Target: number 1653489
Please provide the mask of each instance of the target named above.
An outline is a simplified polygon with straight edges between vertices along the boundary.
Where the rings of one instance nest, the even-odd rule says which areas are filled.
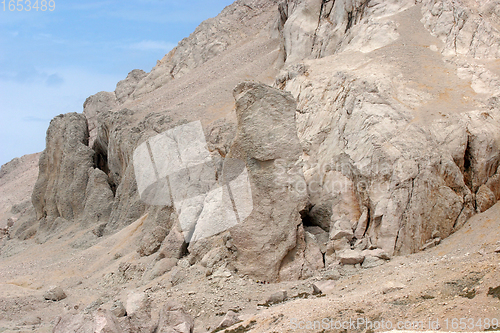
[[[28,0],[1,0],[3,11],[40,11],[54,11],[56,5],[54,0],[36,0],[32,1]]]

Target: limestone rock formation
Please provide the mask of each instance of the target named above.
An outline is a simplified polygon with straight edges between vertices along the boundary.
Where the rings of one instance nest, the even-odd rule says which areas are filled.
[[[65,333],[69,332],[82,333],[121,333],[123,332],[116,318],[110,311],[97,311],[92,314],[68,314],[59,319],[56,324],[53,331],[55,333]]]
[[[138,84],[143,78],[147,76],[147,73],[141,70],[137,69],[130,72],[125,79],[117,83],[115,91],[116,99],[119,103],[123,103],[134,91]]]
[[[40,157],[39,168],[39,176],[33,192],[32,198],[38,219],[45,219],[44,225],[48,230],[52,222],[59,217],[70,220],[75,218],[83,212],[88,178],[88,171],[93,165],[93,150],[88,147],[88,130],[86,118],[82,114],[70,113],[72,114],[61,115],[53,119],[47,131],[46,148]]]
[[[47,133],[46,148],[40,157],[39,164],[39,175],[32,194],[32,201],[36,211],[36,216],[39,221],[39,230],[47,232],[66,221],[84,221],[88,225],[99,221],[107,223],[111,210],[111,205],[114,199],[108,183],[107,176],[101,171],[94,168],[94,151],[88,147],[88,127],[86,117],[80,114],[72,113],[64,115],[60,115],[52,120]]]
[[[297,244],[297,230],[301,222],[300,211],[305,207],[306,193],[299,187],[304,183],[303,174],[297,162],[302,150],[296,134],[295,121],[296,103],[289,94],[258,83],[244,82],[235,88],[236,110],[238,121],[238,130],[228,157],[245,161],[252,189],[253,210],[249,217],[230,231],[237,251],[237,267],[239,272],[269,281],[277,280],[282,260]]]
[[[410,256],[391,261],[392,256],[422,251],[414,265],[426,265],[434,275],[437,252],[443,250],[451,255],[439,262],[460,280],[470,280],[460,272],[464,261],[485,275],[477,278],[479,292],[485,294],[497,271],[477,257],[492,259],[498,244],[493,216],[498,212],[500,193],[500,71],[499,63],[500,17],[498,0],[238,0],[215,18],[205,22],[158,63],[149,74],[136,69],[117,85],[115,92],[102,92],[86,99],[83,115],[69,114],[54,118],[47,133],[47,146],[40,159],[39,175],[32,197],[36,218],[29,203],[7,194],[0,203],[2,237],[2,274],[10,283],[3,287],[14,293],[0,304],[6,310],[39,301],[48,307],[39,310],[57,314],[71,312],[56,323],[56,331],[96,331],[96,327],[119,332],[191,332],[196,321],[197,331],[217,327],[223,318],[212,315],[235,312],[243,321],[236,330],[254,330],[250,319],[262,299],[284,288],[270,303],[292,309],[295,298],[308,297],[307,304],[332,304],[327,294],[335,292],[335,304],[355,309],[340,294],[366,298],[373,293],[373,275],[362,273],[369,268],[383,279],[404,266]],[[198,162],[186,158],[181,172],[168,173],[178,186],[154,203],[142,198],[141,173],[134,160],[160,156],[160,171],[152,169],[152,178],[167,186],[168,180],[159,173],[174,164],[174,160],[191,150],[211,161],[199,168]],[[376,293],[391,293],[390,303],[382,303],[390,314],[411,290],[433,293],[460,285],[436,275],[425,291],[410,284],[428,279],[405,267],[407,288],[381,286]],[[224,203],[235,213],[241,201],[251,202],[249,216],[227,225],[219,194],[228,194],[230,190],[219,190],[242,173],[248,200],[229,194]],[[45,302],[40,295],[27,299],[52,276],[71,295],[63,302]],[[0,191],[12,192],[16,172],[19,163],[15,161],[0,171]],[[149,152],[147,144],[166,137],[176,141],[177,153],[170,154],[167,144]],[[76,275],[60,277],[58,269],[44,274],[42,281],[33,273],[53,263]],[[50,261],[33,261],[29,256],[40,248],[52,250]],[[376,317],[380,296],[365,303],[366,317]],[[186,310],[172,303],[161,309],[166,300],[186,300]],[[183,135],[196,123],[197,140]],[[112,309],[119,319],[106,312],[91,312],[99,307]],[[479,244],[467,244],[467,256],[461,247],[471,236]],[[88,313],[73,314],[84,302]],[[78,245],[98,243],[81,253]],[[283,328],[285,320],[274,317],[273,323]],[[51,256],[57,252],[66,259],[59,261]],[[4,226],[10,216],[14,222],[7,230]],[[449,302],[444,295],[432,294],[441,301]],[[472,304],[485,301],[486,297],[476,297]],[[59,250],[69,243],[72,251]],[[85,278],[77,276],[84,266]],[[308,282],[288,282],[310,278]],[[40,325],[51,322],[44,317]],[[134,154],[141,146],[143,154]]]
[[[193,332],[194,324],[193,318],[188,314],[182,306],[173,302],[167,302],[163,307],[160,312],[159,316],[159,320],[157,328],[158,332],[189,333]]]
[[[149,74],[136,69],[118,84],[114,93],[99,93],[87,99],[84,109],[87,125],[74,114],[56,118],[48,133],[46,151],[41,159],[40,178],[34,191],[33,200],[41,228],[48,230],[55,220],[60,224],[77,218],[100,223],[94,234],[101,236],[120,229],[148,213],[138,250],[143,257],[160,251],[161,258],[177,259],[191,251],[190,262],[198,262],[221,246],[220,240],[186,243],[181,241],[172,226],[178,226],[179,216],[171,213],[174,207],[158,208],[145,203],[138,192],[132,157],[137,146],[149,138],[194,120],[202,119],[208,147],[217,169],[210,177],[218,177],[231,158],[241,159],[252,176],[254,207],[253,217],[231,230],[230,253],[223,254],[224,260],[236,254],[238,270],[270,280],[305,277],[320,268],[342,261],[342,252],[382,249],[390,256],[418,251],[430,241],[446,237],[458,229],[474,214],[490,208],[500,197],[500,151],[498,97],[500,93],[494,63],[498,56],[498,17],[492,0],[480,6],[465,2],[433,1],[348,1],[294,0],[276,1],[249,0],[239,1],[225,9],[218,17],[207,21],[159,62]],[[229,65],[242,48],[238,41],[257,32],[255,46],[266,65],[259,68],[265,76],[281,66],[281,73],[274,72],[276,88],[292,93],[298,104],[294,107],[292,99],[256,83],[244,83],[236,87],[238,131],[234,134],[234,115],[210,113],[179,90],[180,97],[168,95],[178,106],[159,112],[164,97],[151,97],[174,88],[171,80],[193,87],[191,73],[204,68],[220,57]],[[258,214],[275,214],[277,224],[265,226]],[[68,125],[78,138],[57,142]],[[291,190],[281,197],[273,194],[284,184]],[[302,221],[307,228],[315,226],[323,231],[311,234],[300,225]],[[284,119],[272,118],[271,110],[287,114]],[[184,104],[193,107],[193,112],[184,113]],[[286,196],[295,198],[291,206],[276,203],[292,201]],[[260,272],[259,265],[271,267],[268,272]],[[86,148],[89,132],[92,149]],[[286,107],[298,112],[283,112]],[[213,104],[212,95],[205,100]]]
[[[310,1],[286,1],[281,7],[283,43],[288,66],[277,78],[276,86],[292,92],[298,101],[298,133],[305,150],[303,159],[311,206],[309,220],[319,226],[330,229],[332,240],[344,237],[350,242],[364,238],[392,255],[416,252],[435,235],[446,237],[463,225],[477,211],[484,211],[498,200],[496,171],[499,165],[499,110],[477,93],[497,94],[495,74],[470,58],[467,66],[461,56],[470,56],[480,59],[496,59],[497,52],[496,41],[500,35],[491,17],[482,21],[466,4],[443,1],[422,1],[422,6],[410,1],[397,2],[339,1],[332,2]],[[444,91],[454,91],[463,80],[469,80],[469,88],[464,88],[463,93],[443,100]],[[420,72],[420,68],[434,68],[433,72]],[[434,89],[419,89],[418,84],[430,86]],[[458,16],[461,24],[455,29]]]

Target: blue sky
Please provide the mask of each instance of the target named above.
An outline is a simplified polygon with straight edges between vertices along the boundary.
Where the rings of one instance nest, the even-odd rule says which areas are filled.
[[[82,112],[82,105],[87,97],[100,91],[114,91],[117,82],[125,78],[129,71],[138,68],[149,72],[156,63],[183,38],[188,36],[205,19],[215,16],[234,0],[165,0],[109,1],[55,0],[55,10],[10,11],[6,0],[6,9],[0,2],[0,166],[13,158],[43,150],[45,146],[45,135],[50,119],[59,114],[70,112]],[[26,7],[27,1],[18,1]],[[36,0],[31,0],[32,6]]]

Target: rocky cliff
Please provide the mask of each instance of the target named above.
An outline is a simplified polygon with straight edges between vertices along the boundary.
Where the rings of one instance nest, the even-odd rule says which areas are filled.
[[[147,73],[136,69],[117,85],[115,92],[101,92],[86,99],[83,114],[68,114],[55,117],[47,132],[47,147],[41,156],[39,176],[31,198],[37,217],[16,224],[17,234],[22,240],[33,236],[41,244],[62,233],[71,236],[71,247],[84,249],[125,230],[140,230],[126,243],[138,256],[119,267],[111,281],[139,280],[145,283],[168,277],[174,286],[188,274],[235,274],[266,282],[302,280],[344,265],[376,266],[395,256],[414,253],[433,247],[463,227],[474,215],[489,210],[500,198],[500,3],[493,1],[406,0],[402,1],[352,0],[238,0],[215,18],[204,22]],[[188,133],[200,123],[202,134]],[[221,232],[213,236],[205,231],[213,227]],[[228,225],[226,217],[234,215],[234,223]],[[230,183],[239,178],[241,186]],[[244,215],[242,207],[252,206]]]
[[[229,89],[249,74],[254,78],[291,92],[297,101],[296,117],[276,121],[295,128],[300,141],[300,153],[283,152],[278,158],[255,158],[269,163],[300,163],[306,180],[288,180],[292,186],[306,203],[300,209],[304,225],[330,234],[323,248],[324,261],[328,266],[338,261],[340,252],[350,256],[367,249],[381,248],[389,255],[413,253],[457,231],[474,213],[485,211],[499,199],[500,187],[497,172],[500,161],[497,65],[499,32],[495,6],[441,1],[353,1],[329,1],[311,0],[275,2],[262,1],[238,2],[227,8],[216,18],[203,23],[190,37],[184,40],[148,73],[134,71],[118,84],[115,93],[100,93],[89,98],[84,105],[86,120],[76,115],[54,120],[48,132],[47,149],[41,159],[41,170],[33,198],[41,226],[58,217],[69,220],[80,217],[90,223],[99,223],[103,233],[111,233],[147,214],[152,229],[159,226],[168,230],[177,222],[175,216],[161,213],[165,208],[145,204],[138,194],[132,159],[134,149],[148,137],[187,122],[201,120],[205,129],[211,156],[222,163],[231,150],[237,128],[251,127],[259,136],[276,135],[286,137],[285,128],[250,125],[250,121],[267,123],[266,118],[275,97],[271,91],[245,103],[260,105],[265,112],[235,119]],[[271,156],[281,143],[272,139],[268,143],[256,141],[253,149],[263,156]],[[263,240],[260,253],[273,253],[264,248],[284,246],[289,253],[297,242]],[[287,227],[270,222],[277,233],[295,232],[296,222]],[[234,228],[233,232],[254,227],[250,220]],[[236,246],[236,257],[242,258],[251,253]],[[259,227],[246,231],[246,238],[257,237]],[[286,252],[270,260],[280,267]],[[291,200],[283,198],[270,204],[276,208]],[[211,77],[216,81],[201,89],[202,81]],[[260,275],[263,270],[253,266],[247,273]],[[197,245],[189,244],[195,254]],[[269,273],[274,281],[277,273]]]

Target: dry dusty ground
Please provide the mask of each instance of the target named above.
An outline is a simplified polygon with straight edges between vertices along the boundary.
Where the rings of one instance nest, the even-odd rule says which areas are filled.
[[[226,332],[289,332],[300,325],[326,318],[334,321],[358,320],[384,321],[387,329],[390,322],[396,329],[399,321],[422,322],[426,330],[430,322],[438,321],[441,331],[458,331],[452,327],[452,318],[473,318],[476,324],[466,331],[484,331],[484,319],[500,319],[500,296],[496,288],[500,286],[500,253],[493,252],[500,247],[500,203],[486,212],[472,218],[464,228],[434,248],[417,254],[396,258],[381,266],[369,270],[348,266],[327,270],[308,280],[273,284],[261,284],[222,269],[207,277],[205,268],[198,265],[189,267],[187,260],[181,260],[171,272],[152,280],[141,277],[153,260],[154,256],[139,258],[135,250],[142,226],[143,218],[114,235],[100,239],[92,248],[78,249],[76,240],[82,239],[87,232],[75,225],[42,245],[30,240],[26,241],[10,240],[2,250],[0,257],[0,332],[50,332],[55,318],[69,311],[78,311],[110,307],[114,300],[120,299],[125,304],[130,292],[145,291],[153,303],[153,320],[157,315],[157,307],[168,299],[175,299],[184,304],[196,319],[196,332],[213,331],[228,310],[237,311],[243,321]],[[50,285],[61,285],[69,297],[59,302],[45,301],[42,294]],[[260,305],[272,294],[286,289],[288,300],[268,307]],[[324,295],[312,295],[313,282],[322,289]],[[362,323],[357,329],[348,331],[368,331]],[[296,330],[315,332],[330,331],[318,328],[310,330]],[[38,322],[35,317],[42,319],[38,325],[24,325]]]

